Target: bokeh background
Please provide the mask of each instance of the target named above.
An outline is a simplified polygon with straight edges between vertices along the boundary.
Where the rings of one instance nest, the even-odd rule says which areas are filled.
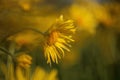
[[[60,15],[63,15],[65,19],[73,19],[76,27],[77,27],[77,31],[74,35],[75,42],[72,45],[71,52],[66,52],[65,57],[58,63],[60,64],[53,64],[51,68],[42,57],[42,51],[41,50],[37,50],[33,51],[30,55],[33,56],[32,68],[38,65],[44,69],[45,71],[49,71],[53,69],[57,69],[57,79],[60,80],[120,80],[120,1],[118,0],[0,0],[0,43],[4,42],[4,39],[10,35],[11,35],[16,32],[25,28],[31,28],[29,27],[35,28],[41,31],[41,32],[45,32],[55,21]],[[1,71],[0,74],[1,80],[3,80],[4,75],[3,75]],[[48,80],[44,78],[40,80]],[[44,70],[42,74],[39,75],[44,74]],[[37,54],[37,53],[41,53],[41,54]]]

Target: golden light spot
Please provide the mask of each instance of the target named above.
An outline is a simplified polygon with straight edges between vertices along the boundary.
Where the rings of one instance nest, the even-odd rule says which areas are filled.
[[[28,11],[31,9],[31,5],[29,1],[19,1],[19,4],[23,10]]]

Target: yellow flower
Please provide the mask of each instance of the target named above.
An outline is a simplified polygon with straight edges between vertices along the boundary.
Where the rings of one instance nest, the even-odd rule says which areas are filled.
[[[32,80],[58,80],[58,76],[57,78],[58,74],[58,71],[55,69],[54,69],[49,72],[44,69],[40,67],[37,67],[34,72],[32,76]]]
[[[72,39],[72,34],[74,33],[76,29],[74,25],[72,20],[68,20],[64,21],[63,18],[63,16],[59,16],[61,17],[57,20],[56,19],[56,23],[46,32],[47,36],[45,36],[45,40],[46,40],[44,44],[44,53],[46,60],[47,58],[47,63],[50,63],[50,65],[53,60],[54,63],[58,63],[58,59],[61,59],[61,56],[64,56],[64,52],[65,54],[64,50],[69,51],[71,50],[68,48],[72,46],[68,43],[75,41]]]
[[[44,50],[45,58],[47,59],[47,63],[50,63],[50,65],[52,60],[54,63],[58,63],[58,59],[61,59],[61,56],[64,56],[64,50],[69,51],[71,50],[68,48],[72,46],[68,43],[75,41],[72,38],[72,34],[75,33],[76,29],[73,23],[73,20],[68,20],[64,21],[63,18],[63,16],[60,16],[60,18],[56,20],[56,21],[45,33],[41,33],[40,31],[36,29],[24,30],[16,34],[9,37],[8,38],[9,41],[12,41],[16,43],[16,45],[17,49],[21,49],[21,47],[24,47],[31,50],[32,48],[30,47],[33,47],[34,50],[34,47],[38,47],[41,42],[45,43],[44,44]],[[44,39],[45,41],[42,40]]]
[[[23,9],[23,10],[28,11],[31,9],[31,1],[29,0],[22,0],[18,1],[19,6]]]
[[[80,27],[79,26],[80,30],[89,32],[90,34],[94,34],[96,32],[96,28],[98,24],[98,22],[94,16],[92,12],[93,11],[88,10],[90,9],[86,7],[88,6],[79,5],[77,4],[73,4],[70,8],[69,10],[70,12],[71,17],[74,19],[78,27],[79,25]]]
[[[16,47],[19,49],[23,46],[25,47],[26,45],[26,47],[31,49],[33,47],[38,46],[38,45],[40,42],[42,35],[38,34],[38,33],[31,30],[26,30],[24,31],[23,29],[23,31],[9,37],[8,38],[7,40],[15,42],[17,45]]]
[[[30,67],[30,66],[32,62],[31,63],[32,57],[24,53],[22,53],[16,57],[16,59],[18,66],[23,67],[21,68],[26,68]]]

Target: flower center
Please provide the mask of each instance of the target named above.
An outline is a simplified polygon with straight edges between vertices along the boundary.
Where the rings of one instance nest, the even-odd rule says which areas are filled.
[[[49,36],[48,41],[49,46],[50,45],[54,44],[57,40],[59,36],[59,33],[56,31],[55,31],[51,32],[51,34]]]

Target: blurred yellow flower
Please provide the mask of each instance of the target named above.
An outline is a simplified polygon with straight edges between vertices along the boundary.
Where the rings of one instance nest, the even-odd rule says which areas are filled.
[[[26,31],[23,31],[14,35],[13,35],[9,37],[8,38],[9,41],[12,41],[16,43],[18,45],[16,46],[18,49],[21,48],[23,46],[32,47],[39,45],[37,44],[40,43],[41,35],[33,31],[29,30],[24,30]],[[33,46],[31,46],[31,45],[32,45]]]
[[[33,80],[58,80],[57,74],[58,76],[58,71],[55,69],[54,69],[49,72],[48,72],[44,69],[40,67],[37,67],[31,76],[29,76],[29,79],[28,79],[25,74],[25,72],[19,65],[16,69],[16,76],[17,80],[30,80],[30,79]],[[29,74],[28,72],[27,74]]]
[[[31,63],[32,57],[24,53],[22,53],[16,57],[16,59],[17,65],[23,68],[27,68],[30,67],[30,66],[32,62]]]
[[[89,5],[88,5],[90,10],[94,13],[93,14],[97,20],[103,24],[107,27],[111,25],[112,23],[112,18],[109,12],[105,6],[101,5],[98,3],[89,3]]]
[[[16,76],[17,80],[29,80],[30,76],[30,68],[29,68],[32,63],[32,57],[25,53],[26,52],[20,52],[22,53],[18,53],[18,55],[16,57],[16,65],[17,63],[15,71],[16,72]]]
[[[49,73],[48,73],[47,77],[48,75],[47,79],[48,78],[47,80],[58,80],[57,74],[58,76],[58,71],[55,69],[54,69]]]
[[[28,11],[31,9],[31,1],[29,0],[22,0],[18,1],[19,6],[23,9],[23,10]]]
[[[94,34],[96,31],[96,27],[98,24],[98,22],[91,11],[86,7],[88,6],[86,6],[82,4],[83,5],[73,4],[69,9],[69,11],[71,16],[75,21],[80,30],[90,32],[88,33]]]
[[[32,80],[58,80],[57,75],[58,75],[58,71],[55,69],[54,69],[49,72],[48,72],[42,68],[38,67],[37,67],[34,72],[32,76]]]
[[[64,21],[63,18],[63,16],[59,16],[61,17],[55,21],[57,22],[46,32],[47,36],[46,34],[45,39],[44,52],[46,60],[47,58],[47,63],[50,63],[50,65],[52,60],[54,63],[58,63],[58,59],[61,59],[61,56],[64,56],[64,50],[70,51],[69,47],[70,47],[72,46],[68,43],[75,41],[72,39],[72,34],[74,33],[76,29],[74,25],[72,20],[68,20]]]

